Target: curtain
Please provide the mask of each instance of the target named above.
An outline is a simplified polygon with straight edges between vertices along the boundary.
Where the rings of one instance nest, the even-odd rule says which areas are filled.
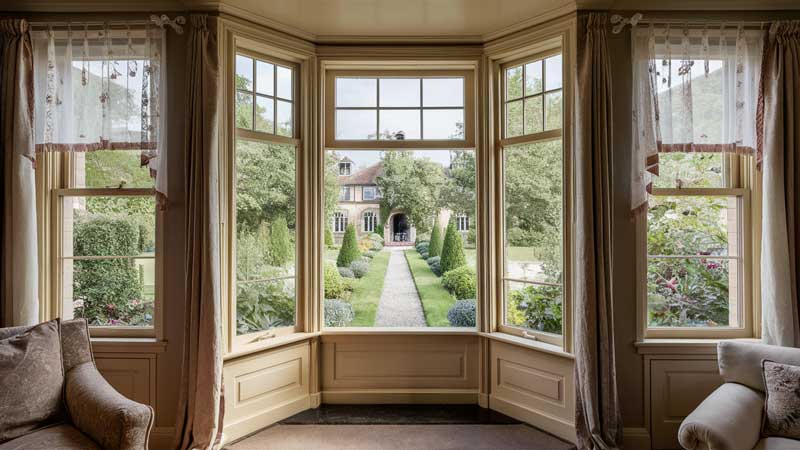
[[[29,24],[23,19],[0,20],[0,112],[0,142],[2,146],[2,208],[2,293],[3,313],[11,316],[3,318],[5,325],[31,325],[39,323],[38,266],[35,188],[35,175],[31,157],[34,149],[33,130],[34,111],[33,54]]]
[[[634,104],[633,117],[634,121],[632,171],[632,211],[639,212],[646,210],[648,194],[652,186],[652,175],[658,175],[659,153],[682,152],[701,152],[754,153],[756,148],[756,120],[759,76],[763,43],[763,32],[756,30],[745,30],[741,26],[734,30],[725,27],[696,29],[663,27],[657,29],[652,23],[648,28],[632,29]],[[722,105],[715,102],[716,98],[723,98]]]
[[[166,160],[162,122],[165,118],[161,100],[165,95],[164,79],[161,75],[164,55],[165,31],[158,27],[150,25],[129,26],[123,29],[105,26],[99,29],[85,25],[70,25],[56,30],[51,28],[33,33],[33,48],[36,90],[35,151],[83,152],[105,150],[138,152],[142,166],[148,166],[155,179],[156,190],[162,197],[167,195]]]
[[[220,441],[222,422],[222,338],[220,302],[219,229],[217,146],[219,67],[216,34],[216,19],[194,14],[190,19],[190,33],[188,41],[186,135],[185,141],[186,161],[186,254],[185,263],[186,321],[180,402],[176,427],[176,447],[180,449],[210,449]]]
[[[576,258],[575,320],[574,329],[575,349],[576,430],[579,449],[616,449],[622,445],[622,427],[616,382],[611,275],[612,271],[611,248],[612,225],[611,212],[610,162],[612,142],[612,101],[610,63],[606,37],[607,14],[590,13],[581,17],[578,45],[578,72],[576,98],[576,206]]]
[[[798,279],[797,271],[800,266],[800,156],[800,21],[788,22],[776,22],[771,26],[764,48],[764,61],[761,74],[761,93],[759,105],[759,145],[763,150],[763,193],[761,269],[762,337],[765,343],[786,346],[800,346],[800,327],[798,323]]]

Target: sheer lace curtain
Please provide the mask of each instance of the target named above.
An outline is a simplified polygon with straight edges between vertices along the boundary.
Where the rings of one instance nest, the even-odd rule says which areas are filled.
[[[709,152],[754,153],[756,148],[756,118],[760,71],[763,48],[763,31],[723,25],[711,25],[701,28],[658,26],[652,24],[645,28],[636,28],[632,31],[634,102],[633,118],[634,122],[632,180],[632,211],[639,212],[646,210],[653,175],[658,175],[658,154],[669,152]],[[723,98],[721,105],[715,98]]]
[[[140,150],[142,165],[148,165],[156,179],[156,191],[166,196],[167,178],[164,127],[162,122],[166,117],[162,101],[165,95],[164,79],[161,73],[164,61],[164,30],[153,25],[96,26],[76,24],[34,31],[33,36],[33,48],[36,98],[34,131],[36,152],[86,152],[98,150]]]

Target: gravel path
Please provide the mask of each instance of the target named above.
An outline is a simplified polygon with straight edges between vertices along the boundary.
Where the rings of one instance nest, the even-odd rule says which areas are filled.
[[[405,247],[385,247],[390,253],[389,263],[376,315],[375,327],[426,327],[426,323],[419,296],[404,254]]]

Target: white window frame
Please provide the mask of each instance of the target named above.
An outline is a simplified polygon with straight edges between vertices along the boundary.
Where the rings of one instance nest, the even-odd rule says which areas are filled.
[[[362,200],[367,201],[372,201],[377,199],[378,198],[377,193],[377,187],[375,186],[364,186],[362,189]],[[368,197],[367,193],[369,192],[371,193]]]
[[[336,211],[333,215],[333,224],[332,228],[334,233],[344,233],[348,224],[348,216],[346,211]]]
[[[345,186],[340,186],[339,201],[353,201],[353,190],[351,186],[349,185],[343,185]]]
[[[350,176],[351,174],[352,166],[350,162],[339,162],[339,175],[342,176]]]
[[[456,214],[456,225],[457,231],[462,232],[469,232],[469,216],[465,214]]]
[[[373,210],[368,210],[363,213],[362,218],[362,231],[366,233],[374,233],[377,227],[378,219],[378,213]]]

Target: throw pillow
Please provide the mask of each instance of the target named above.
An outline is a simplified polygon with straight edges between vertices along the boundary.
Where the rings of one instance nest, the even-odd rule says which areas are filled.
[[[768,360],[762,360],[762,367],[766,395],[765,402],[765,412],[763,420],[762,431],[764,435],[800,439],[800,366],[795,366],[773,362]]]

